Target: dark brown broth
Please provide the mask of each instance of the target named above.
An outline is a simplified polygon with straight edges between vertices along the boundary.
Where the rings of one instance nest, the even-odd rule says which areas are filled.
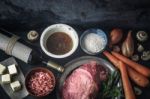
[[[57,55],[61,55],[65,54],[71,50],[73,46],[73,42],[70,36],[65,33],[61,32],[55,32],[57,33],[53,33],[47,40],[46,46],[47,46],[48,51],[52,53]]]

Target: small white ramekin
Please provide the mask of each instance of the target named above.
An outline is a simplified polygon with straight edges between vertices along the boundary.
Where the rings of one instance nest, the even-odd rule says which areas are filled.
[[[64,58],[69,56],[73,54],[76,50],[78,46],[79,40],[77,33],[71,26],[64,24],[56,24],[52,25],[46,28],[43,32],[40,39],[40,45],[45,54],[51,57],[56,58]],[[50,36],[54,33],[55,33],[57,32],[62,32],[68,34],[71,38],[73,42],[73,46],[71,50],[65,54],[61,55],[57,55],[52,53],[48,51],[46,44],[47,40],[49,37]]]

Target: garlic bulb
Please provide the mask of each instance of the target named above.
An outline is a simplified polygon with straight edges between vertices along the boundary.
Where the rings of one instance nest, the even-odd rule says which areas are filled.
[[[131,33],[133,31],[129,31],[126,39],[123,43],[122,46],[122,54],[127,57],[131,57],[133,55],[134,51],[134,44],[133,39]]]

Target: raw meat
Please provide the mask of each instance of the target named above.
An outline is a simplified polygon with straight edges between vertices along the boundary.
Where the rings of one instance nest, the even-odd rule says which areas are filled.
[[[53,85],[52,77],[47,73],[46,73],[42,71],[38,72],[33,73],[33,75],[31,75],[31,76],[28,83],[28,87],[30,91],[31,91],[33,95],[40,96],[44,96],[48,94],[54,86]]]
[[[62,91],[62,99],[95,99],[96,96],[99,90],[100,82],[107,79],[107,75],[108,73],[106,69],[102,66],[97,64],[95,61],[92,61],[86,64],[81,65],[80,67],[73,71],[71,75],[67,78],[64,84]]]

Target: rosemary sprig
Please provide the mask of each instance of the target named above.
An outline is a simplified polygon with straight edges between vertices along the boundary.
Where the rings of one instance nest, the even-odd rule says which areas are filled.
[[[102,87],[101,85],[102,89],[100,93],[100,97],[101,99],[105,99],[109,98],[114,99],[119,96],[121,96],[121,88],[117,86],[118,83],[120,78],[120,74],[119,71],[115,71],[115,72],[112,73],[114,74],[110,74],[109,73],[108,78],[106,81],[102,82]]]

